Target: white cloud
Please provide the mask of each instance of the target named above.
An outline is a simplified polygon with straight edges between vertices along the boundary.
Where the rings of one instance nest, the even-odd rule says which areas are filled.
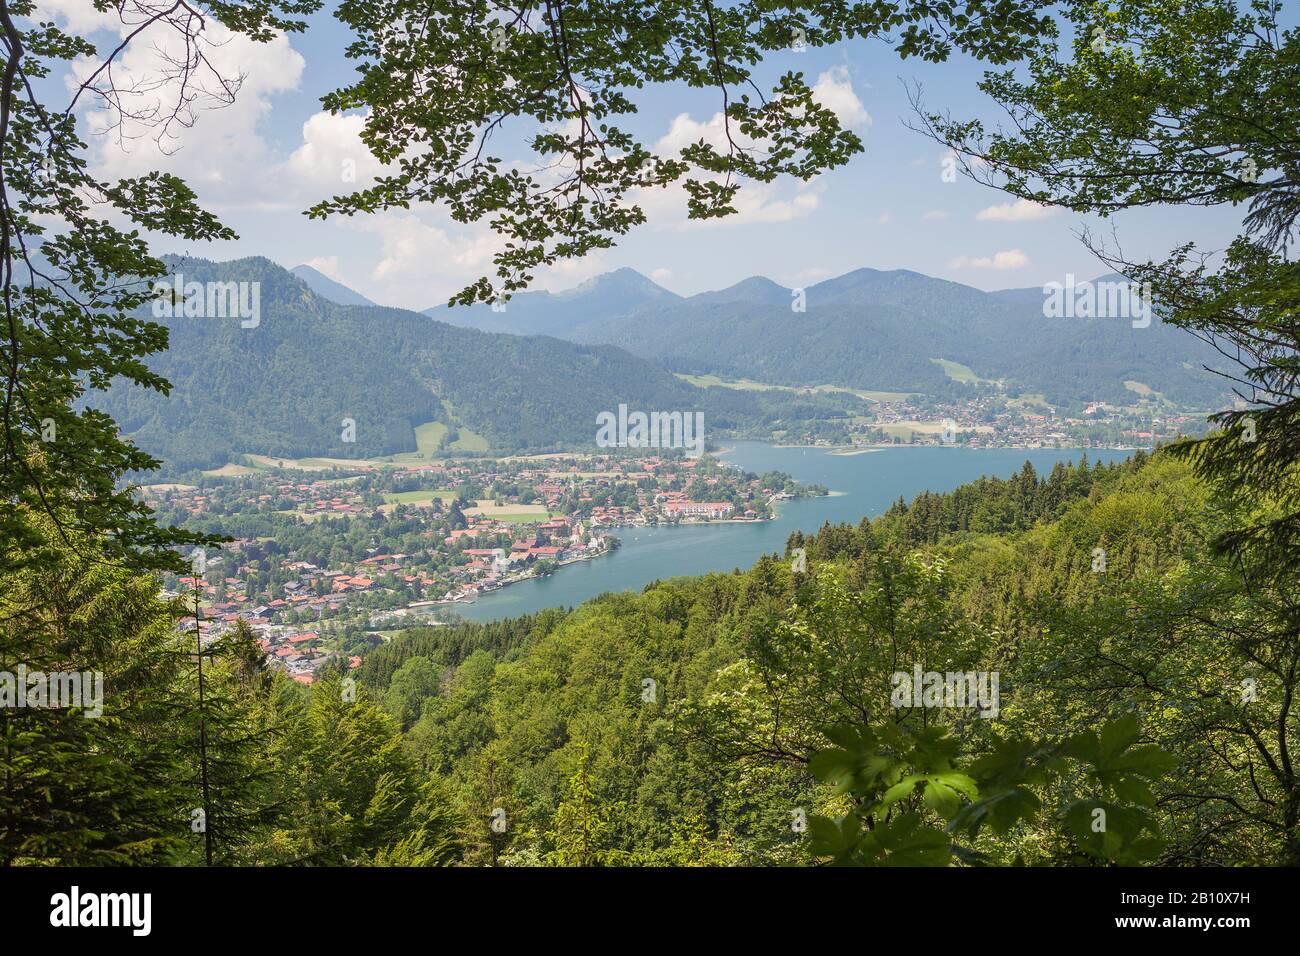
[[[196,191],[203,206],[222,212],[234,209],[299,211],[319,201],[367,187],[384,169],[360,139],[366,119],[362,114],[335,115],[324,111],[313,114],[302,124],[300,144],[289,153],[271,147],[262,135],[261,125],[270,121],[274,96],[299,89],[306,63],[283,33],[264,43],[256,43],[210,19],[203,32],[204,53],[218,75],[201,68],[189,90],[219,91],[218,77],[241,79],[233,103],[202,95],[194,105],[194,123],[172,124],[164,138],[146,124],[129,120],[117,131],[109,125],[115,118],[84,93],[81,98],[96,174],[106,179],[143,174],[156,169],[181,175]],[[161,82],[168,60],[180,56],[180,37],[175,31],[156,25],[135,38],[115,63],[115,87],[128,91],[124,98],[130,111],[170,110],[179,91],[175,82]],[[67,25],[81,32],[108,29],[124,37],[130,28],[115,15],[89,17],[85,0],[45,0]],[[89,60],[76,61],[66,82],[70,91],[95,67]]]
[[[883,213],[876,217],[875,222],[882,225],[888,224],[891,220],[891,213]]]
[[[650,272],[650,277],[657,282],[664,282],[671,278],[673,273],[670,269],[664,268],[656,268]]]
[[[359,243],[351,238],[339,244],[355,248],[355,253],[325,256],[307,260],[307,264],[377,302],[418,311],[444,303],[482,275],[498,283],[492,258],[506,242],[486,225],[460,225],[426,209],[421,211],[393,210],[355,217],[340,217],[331,221],[332,227],[365,236]],[[609,265],[598,252],[576,260],[565,260],[538,270],[529,289],[558,291],[571,288],[583,280],[609,270]]]
[[[830,269],[823,267],[809,267],[789,275],[783,284],[790,288],[799,288],[831,277],[834,273]]]
[[[539,272],[536,280],[529,288],[557,291],[566,290],[593,276],[609,271],[609,267],[603,255],[599,252],[592,252],[580,259],[563,259]]]
[[[121,25],[121,19],[115,10],[99,12],[89,0],[39,0],[31,18],[35,23],[51,19],[61,24],[65,29],[78,33],[87,34],[103,30],[118,31]]]
[[[820,198],[816,191],[804,189],[797,190],[795,195],[787,199],[777,198],[780,189],[773,184],[745,182],[742,186],[733,204],[737,213],[722,220],[688,221],[687,225],[713,226],[740,225],[755,223],[781,223],[805,217],[820,207]]]
[[[491,264],[491,257],[504,241],[489,231],[468,241],[455,240],[443,229],[427,222],[419,215],[405,211],[375,214],[356,220],[357,229],[380,237],[381,257],[370,274],[374,280],[394,280],[435,275],[465,275],[472,270],[478,273]]]
[[[361,140],[366,118],[359,114],[342,115],[319,112],[309,118],[302,126],[303,142],[273,174],[284,186],[313,201],[366,188],[384,169]]]
[[[808,216],[820,207],[822,184],[816,178],[806,183],[785,184],[742,181],[733,204],[737,213],[721,219],[691,220],[686,218],[686,194],[680,185],[640,190],[636,200],[651,221],[676,229],[711,228],[764,223],[781,223]],[[835,113],[841,124],[849,129],[861,129],[871,126],[873,121],[855,92],[847,67],[837,66],[821,73],[812,89],[813,96],[819,104]],[[673,118],[666,133],[652,147],[652,152],[662,156],[676,156],[684,148],[702,140],[721,153],[729,148],[724,113],[716,112],[707,120],[698,120],[685,112]],[[732,138],[742,148],[761,147],[761,143],[745,137],[733,126]],[[708,175],[712,179],[720,181],[725,177]],[[887,214],[880,222],[888,222]]]
[[[1055,214],[1058,210],[1053,207],[1047,206],[1024,199],[1020,199],[1013,203],[1005,203],[988,207],[978,212],[976,218],[982,221],[1029,221],[1043,219]]]
[[[960,269],[973,268],[1003,270],[1012,270],[1022,268],[1030,263],[1028,256],[1019,249],[996,252],[993,256],[975,257],[959,256],[948,262],[949,268]]]
[[[483,275],[497,282],[493,257],[508,241],[484,224],[460,225],[434,213],[393,210],[337,220],[338,226],[365,233],[378,239],[379,259],[364,278],[346,283],[374,300],[418,311],[443,302]],[[565,260],[538,271],[530,289],[568,289],[582,280],[609,270],[606,261],[597,253],[575,260]],[[353,264],[345,263],[349,274]]]
[[[102,131],[88,136],[94,175],[106,180],[161,170],[180,175],[197,191],[200,203],[236,227],[248,245],[240,251],[277,254],[260,226],[276,222],[270,235],[288,237],[305,229],[299,212],[317,201],[365,187],[383,169],[360,140],[365,116],[317,112],[302,122],[301,137],[283,146],[269,138],[277,97],[301,88],[306,63],[285,34],[259,45],[209,19],[204,34],[209,44],[206,53],[221,75],[243,77],[234,103],[207,110],[216,103],[196,103],[196,123],[171,129],[172,138],[159,144],[145,127],[128,123],[123,137],[104,133],[107,118],[88,97],[82,100],[83,129]],[[483,224],[458,225],[441,213],[425,207],[328,220],[310,225],[341,241],[311,251],[329,253],[306,260],[314,269],[377,300],[419,309],[443,300],[483,274],[493,274],[492,258],[504,241]],[[734,203],[738,213],[720,220],[688,221],[686,195],[680,186],[639,191],[639,199],[654,224],[670,230],[782,223],[807,217],[820,208],[824,182],[757,183],[744,180]],[[136,90],[136,108],[158,100],[164,107],[174,89],[152,87],[169,58],[179,55],[175,33],[157,28],[136,37],[115,65],[117,85]],[[818,75],[813,95],[849,128],[867,128],[873,122],[856,93],[847,68],[836,66]],[[54,17],[81,34],[103,31],[120,38],[129,31],[114,12],[100,14],[85,0],[41,0],[38,17]],[[721,150],[727,147],[722,113],[698,119],[681,112],[653,148],[660,155],[678,155],[681,148],[702,138]],[[606,268],[596,255],[537,271],[536,288],[566,287]],[[93,68],[87,63],[76,63],[66,81],[70,90]],[[222,259],[230,250],[217,243],[202,252]],[[296,257],[291,247],[282,246],[283,255]]]
[[[844,127],[851,129],[860,129],[870,127],[874,122],[855,92],[847,68],[843,66],[837,66],[820,74],[812,90],[813,99],[821,106],[832,111]]]
[[[327,256],[325,257],[314,257],[307,260],[304,264],[332,279],[339,282],[345,282],[339,268],[339,261],[338,256]]]
[[[760,223],[779,223],[805,217],[819,208],[822,185],[815,179],[806,183],[765,183],[743,180],[732,204],[737,212],[721,219],[693,220],[687,218],[687,195],[680,183],[637,190],[634,199],[646,213],[649,220],[660,227],[679,230],[705,228],[717,228]],[[706,121],[698,121],[686,113],[679,114],[671,121],[668,131],[650,148],[657,156],[676,156],[685,147],[702,139],[720,152],[728,149],[723,114],[719,112]],[[739,134],[733,127],[733,136],[739,145],[748,146],[753,143]],[[722,181],[725,177],[697,172],[695,176]]]
[[[106,179],[142,175],[157,169],[183,176],[209,208],[276,208],[284,203],[275,178],[267,173],[279,160],[259,134],[259,124],[270,115],[272,95],[297,89],[306,63],[281,33],[266,43],[256,43],[210,19],[204,31],[204,53],[216,74],[202,67],[191,79],[186,96],[198,95],[192,105],[193,123],[173,123],[166,129],[131,118],[114,127],[117,117],[83,94],[81,101],[96,175]],[[148,114],[152,109],[168,115],[175,107],[180,90],[176,81],[165,79],[168,61],[185,58],[182,36],[164,26],[153,26],[134,39],[115,63],[113,78],[128,112]],[[97,63],[83,59],[74,62],[66,82],[70,92],[89,75]],[[242,76],[233,104],[221,101],[221,81]],[[118,22],[115,29],[121,37],[131,28]]]
[[[872,123],[872,119],[855,93],[847,68],[839,66],[821,73],[812,89],[813,97],[819,104],[835,113],[842,125],[848,128],[869,127]],[[723,150],[727,147],[726,126],[724,115],[720,110],[705,121],[696,120],[687,113],[678,114],[672,121],[667,132],[655,145],[654,151],[661,155],[679,153],[681,149],[702,139],[716,149]],[[747,147],[756,145],[756,141],[743,137],[733,124],[731,137],[739,144]]]
[[[988,164],[980,156],[964,155],[959,154],[954,150],[950,148],[940,155],[938,162],[940,169],[941,180],[946,183],[955,183],[965,172],[979,170]]]
[[[807,217],[820,207],[820,197],[817,190],[796,190],[793,195],[785,196],[777,185],[744,181],[732,204],[737,212],[726,217],[700,220],[689,219],[686,214],[687,200],[685,191],[679,186],[641,191],[636,200],[655,228],[679,231],[706,229],[722,229],[755,224],[779,224]]]
[[[652,151],[659,155],[676,155],[684,148],[702,139],[717,150],[726,149],[727,143],[724,116],[722,112],[717,112],[707,121],[697,121],[687,113],[678,114],[671,122],[668,131],[656,143]],[[748,145],[753,141],[744,140],[733,130],[737,142]]]

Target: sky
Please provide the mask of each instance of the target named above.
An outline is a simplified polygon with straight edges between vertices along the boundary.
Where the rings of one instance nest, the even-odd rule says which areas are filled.
[[[884,41],[852,41],[829,47],[778,53],[762,66],[761,77],[801,70],[821,101],[861,137],[866,148],[846,166],[805,183],[746,184],[738,200],[739,214],[719,222],[690,222],[680,190],[658,190],[643,202],[650,220],[607,250],[539,272],[536,287],[558,291],[615,268],[631,267],[682,296],[724,287],[758,274],[789,287],[801,287],[863,267],[911,270],[985,289],[1031,287],[1108,272],[1078,240],[1081,228],[1113,232],[1129,258],[1160,257],[1189,239],[1208,250],[1226,247],[1240,222],[1240,209],[1140,209],[1102,220],[1024,203],[962,177],[944,182],[942,147],[906,127],[912,114],[907,87],[919,86],[926,106],[958,116],[997,119],[995,107],[975,87],[985,67],[961,56],[941,65],[901,59]],[[288,268],[305,262],[380,304],[417,309],[439,304],[478,276],[492,273],[491,256],[500,241],[485,224],[461,225],[433,206],[311,221],[302,212],[315,202],[356,187],[343,181],[343,169],[355,169],[358,185],[381,169],[359,139],[364,117],[323,112],[320,97],[353,81],[356,71],[344,55],[350,32],[332,17],[329,2],[305,31],[258,45],[240,36],[221,37],[212,58],[222,71],[244,74],[234,105],[196,109],[194,124],[161,143],[140,131],[108,131],[92,105],[84,113],[93,171],[105,179],[157,169],[179,174],[240,238],[206,245],[154,236],[153,250],[225,260],[260,254]],[[629,128],[659,149],[698,138],[719,125],[718,92],[663,87],[646,93]],[[104,45],[123,33],[119,20],[97,14],[86,0],[40,0],[40,12]],[[159,63],[152,43],[133,42],[119,67],[119,80],[153,76]]]

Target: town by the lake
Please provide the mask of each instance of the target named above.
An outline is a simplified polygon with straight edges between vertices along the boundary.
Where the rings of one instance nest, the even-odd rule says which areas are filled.
[[[271,660],[302,683],[311,683],[318,668],[345,656],[352,667],[360,661],[334,638],[345,631],[404,619],[437,621],[437,610],[525,580],[550,574],[566,564],[595,559],[618,547],[615,529],[706,522],[757,522],[769,519],[778,500],[828,493],[826,489],[799,484],[783,473],[755,475],[721,463],[714,457],[561,454],[522,459],[481,459],[391,467],[361,464],[320,473],[284,468],[201,479],[201,484],[168,483],[142,487],[144,501],[170,523],[231,538],[219,551],[203,550],[201,570],[164,578],[165,594],[193,609],[180,623],[209,643],[242,619],[251,626]]]
[[[164,595],[183,602],[187,610],[179,625],[210,643],[243,619],[253,630],[271,661],[302,683],[311,683],[321,667],[355,667],[385,628],[447,622],[458,608],[512,584],[553,574],[565,565],[598,559],[620,546],[619,529],[771,520],[780,501],[829,493],[829,488],[797,482],[785,472],[749,473],[708,454],[698,458],[675,452],[641,455],[630,449],[597,454],[573,452],[528,456],[389,461],[287,460],[258,457],[183,481],[143,486],[140,493],[165,523],[230,538],[218,552],[204,553],[203,572],[164,578]],[[873,403],[873,414],[828,431],[775,435],[781,442],[852,455],[886,446],[955,444],[971,448],[1139,447],[1174,438],[1196,424],[1196,418],[1152,403],[1116,409],[1099,402],[1073,411],[986,394],[958,403],[938,403],[918,396]]]

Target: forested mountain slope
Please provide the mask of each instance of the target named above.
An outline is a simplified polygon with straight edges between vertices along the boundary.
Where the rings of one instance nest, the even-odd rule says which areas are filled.
[[[1166,863],[1171,864],[1297,864],[1297,786],[1288,759],[1298,733],[1287,690],[1298,648],[1287,597],[1251,568],[1219,556],[1207,542],[1239,519],[1166,451],[1121,463],[1023,472],[899,504],[877,519],[791,537],[789,555],[765,557],[747,571],[671,580],[514,621],[407,629],[345,674],[324,670],[309,690],[268,669],[251,629],[240,626],[213,648],[207,688],[211,794],[208,828],[218,863],[601,865],[809,864],[832,858],[890,865]],[[0,641],[74,642],[75,653],[96,652],[109,680],[133,690],[105,698],[107,721],[31,722],[37,741],[76,731],[78,742],[38,779],[25,774],[4,796],[10,808],[52,805],[69,821],[58,842],[32,842],[25,812],[0,850],[6,862],[196,863],[205,842],[179,823],[195,798],[193,675],[175,619],[184,609],[159,601],[153,577],[94,563],[93,550],[57,545],[54,526],[37,521],[56,561],[0,580]],[[913,671],[997,676],[994,703],[899,701],[896,679]],[[875,805],[872,838],[860,836],[845,788],[869,788],[882,772],[887,804]],[[55,595],[50,619],[31,624],[16,612],[38,593]],[[113,794],[111,833],[93,824]],[[1091,830],[1097,809],[1106,813],[1106,830]],[[845,765],[855,776],[834,786]]]
[[[504,807],[512,823],[504,837],[475,822],[463,838],[473,860],[495,853],[516,863],[570,860],[580,831],[591,861],[798,862],[809,860],[809,842],[789,824],[793,808],[833,815],[842,803],[809,772],[809,760],[827,746],[825,726],[921,721],[948,729],[962,752],[983,753],[1000,737],[1033,738],[1085,733],[1132,714],[1140,720],[1143,740],[1178,759],[1153,792],[1150,817],[1161,838],[1140,837],[1140,853],[1169,862],[1280,862],[1296,855],[1286,772],[1260,759],[1296,734],[1293,717],[1278,721],[1277,673],[1259,648],[1286,644],[1285,632],[1270,625],[1273,595],[1253,593],[1205,543],[1219,520],[1207,493],[1183,465],[1163,453],[1114,466],[1057,467],[1050,475],[983,480],[946,495],[924,495],[876,519],[790,540],[809,556],[808,574],[793,573],[790,559],[765,558],[747,572],[655,583],[640,594],[612,594],[534,622],[528,636],[466,624],[459,637],[416,630],[388,646],[362,668],[363,681],[403,718],[406,746],[421,762],[450,779],[469,820],[484,807]],[[891,706],[891,675],[915,665],[940,671],[977,670],[1001,674],[1001,710],[992,721],[954,710],[901,711]],[[969,847],[996,862],[1080,862],[1089,853],[1045,810],[1000,839],[983,830]],[[1255,651],[1246,651],[1212,621],[1225,615],[1254,628]],[[1260,707],[1243,712],[1238,687],[1246,675],[1258,682]]]
[[[1046,318],[1042,288],[989,292],[905,270],[860,269],[801,289],[804,311],[794,311],[794,291],[757,276],[722,290],[680,298],[628,269],[595,278],[567,293],[529,292],[510,300],[500,313],[483,306],[432,309],[427,313],[454,323],[521,333],[544,332],[580,342],[614,344],[677,371],[795,386],[829,384],[866,389],[932,392],[943,387],[945,374],[934,358],[966,364],[981,378],[1002,381],[1011,392],[1043,393],[1053,403],[1101,401],[1124,404],[1133,399],[1124,382],[1140,382],[1178,403],[1209,406],[1219,401],[1222,384],[1201,366],[1217,367],[1218,355],[1191,335],[1150,318],[1148,327],[1133,327],[1134,318]],[[1097,281],[1119,281],[1115,275]]]
[[[167,264],[187,282],[258,282],[260,315],[256,324],[236,318],[157,317],[170,331],[170,348],[150,359],[149,366],[173,383],[166,397],[117,384],[95,404],[115,417],[126,435],[175,469],[216,466],[244,454],[362,458],[415,450],[414,426],[434,420],[461,425],[485,437],[493,451],[534,451],[594,444],[597,413],[626,405],[646,411],[704,412],[706,434],[793,417],[822,418],[843,414],[844,397],[739,394],[725,389],[698,389],[653,364],[614,347],[578,345],[552,338],[487,333],[449,325],[406,310],[341,305],[321,297],[285,270],[260,257],[218,264],[200,259],[171,258]],[[344,419],[355,421],[354,436],[345,432]]]

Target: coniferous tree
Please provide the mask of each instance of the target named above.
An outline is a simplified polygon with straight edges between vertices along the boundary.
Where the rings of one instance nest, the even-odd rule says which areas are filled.
[[[85,557],[96,550],[86,539],[66,543],[53,521],[26,511],[25,541],[40,542],[40,553],[24,568],[0,575],[0,865],[158,864],[168,862],[182,845],[188,822],[184,768],[187,746],[176,734],[176,718],[184,703],[179,687],[184,669],[184,638],[175,629],[176,610],[159,602],[155,582],[106,562]],[[8,694],[29,692],[17,679],[24,671],[28,680],[39,674],[47,681],[83,677],[81,707],[51,706],[52,700],[22,707]]]

